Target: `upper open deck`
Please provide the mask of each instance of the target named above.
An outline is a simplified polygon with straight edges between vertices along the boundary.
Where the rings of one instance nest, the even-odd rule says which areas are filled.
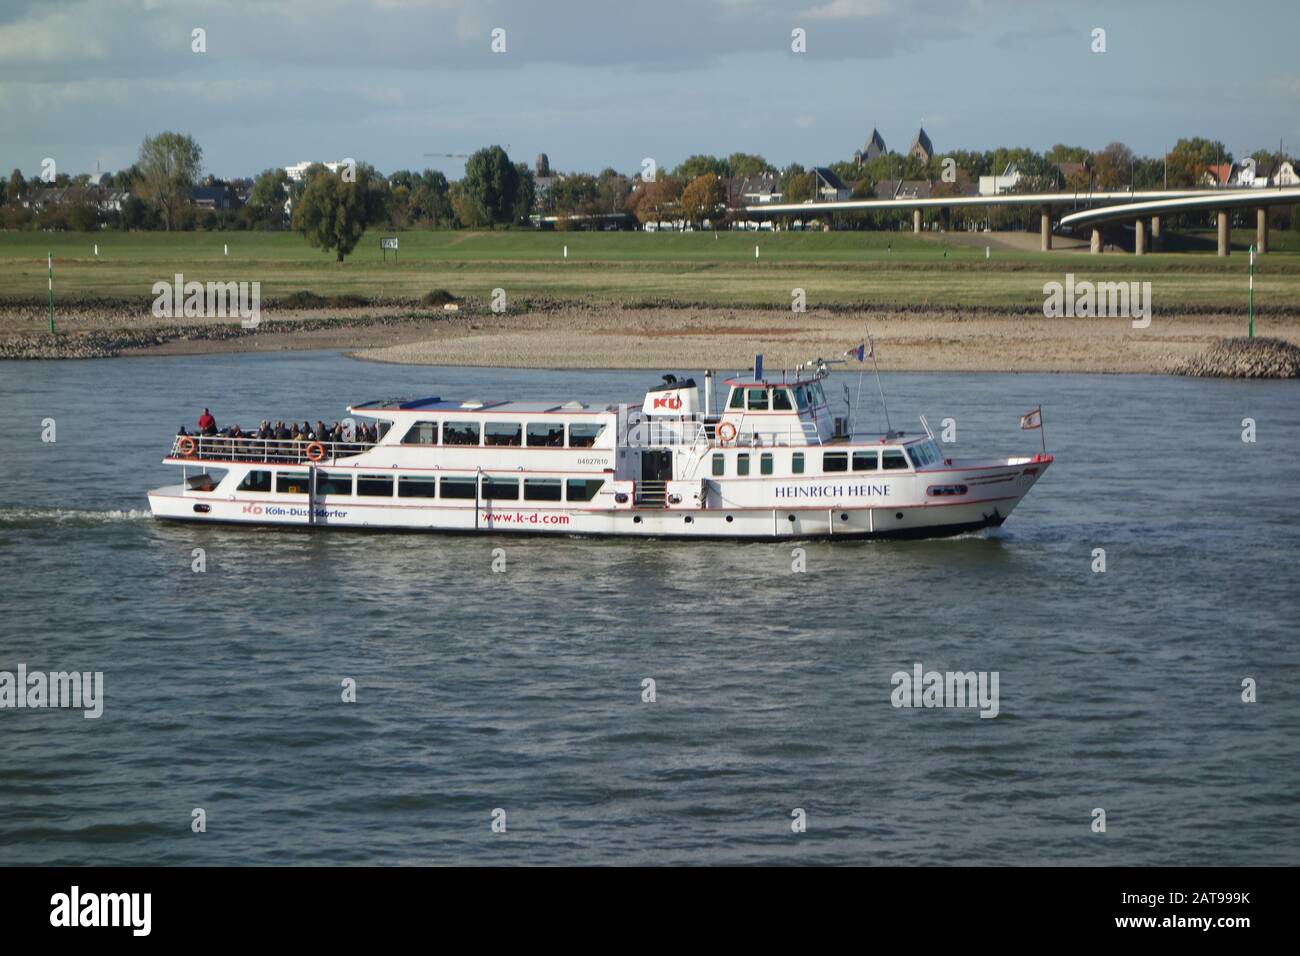
[[[355,404],[349,407],[350,412],[369,417],[389,417],[393,419],[419,413],[432,414],[469,413],[535,415],[563,414],[568,415],[591,415],[608,413],[613,406],[601,407],[575,401],[559,404],[551,402],[461,399],[444,399],[438,396],[415,399],[384,399]]]

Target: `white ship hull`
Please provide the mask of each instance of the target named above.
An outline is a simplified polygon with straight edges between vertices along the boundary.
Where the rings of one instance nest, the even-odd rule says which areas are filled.
[[[154,517],[173,520],[258,525],[464,533],[581,535],[769,540],[812,538],[915,538],[947,536],[1000,526],[1050,462],[1014,458],[1000,467],[953,472],[952,480],[978,481],[990,475],[1008,476],[992,486],[998,493],[966,500],[908,503],[909,494],[890,495],[869,506],[837,500],[826,506],[701,508],[670,507],[605,509],[524,507],[522,502],[482,502],[478,507],[362,502],[350,497],[320,496],[310,509],[301,495],[224,495],[188,490],[181,484],[149,491],[148,500]]]
[[[690,380],[650,390],[643,406],[445,401],[439,398],[369,403],[351,409],[381,424],[365,443],[242,436],[178,436],[164,463],[182,468],[182,482],[147,494],[152,515],[167,520],[271,526],[466,533],[739,539],[755,540],[942,537],[1000,525],[1051,464],[1052,456],[956,460],[945,458],[930,433],[855,435],[845,419],[831,418],[819,377],[791,382],[732,382],[725,412],[696,411],[697,390]]]

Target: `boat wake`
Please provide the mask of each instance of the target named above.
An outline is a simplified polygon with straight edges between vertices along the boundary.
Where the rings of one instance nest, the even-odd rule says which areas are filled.
[[[0,507],[0,527],[86,526],[145,520],[151,517],[148,509],[107,509],[103,510],[29,507]]]

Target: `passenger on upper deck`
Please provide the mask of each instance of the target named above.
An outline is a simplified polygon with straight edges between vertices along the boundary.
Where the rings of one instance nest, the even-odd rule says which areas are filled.
[[[197,422],[199,433],[203,435],[216,435],[217,429],[215,418],[211,414],[208,408],[205,407]]]

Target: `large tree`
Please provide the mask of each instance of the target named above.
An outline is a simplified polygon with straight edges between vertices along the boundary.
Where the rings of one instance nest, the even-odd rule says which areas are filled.
[[[173,132],[164,132],[155,137],[146,137],[139,150],[140,193],[158,209],[166,229],[170,231],[180,208],[189,202],[191,193],[201,168],[202,150],[191,136]]]
[[[786,167],[781,176],[780,186],[783,196],[782,203],[801,203],[815,196],[815,179],[813,174],[805,170],[800,164],[795,163]]]
[[[726,161],[714,156],[706,154],[697,154],[689,157],[678,166],[673,172],[673,176],[684,182],[689,182],[707,173],[712,173],[719,177],[727,176],[729,172]]]
[[[770,174],[774,174],[778,171],[762,155],[734,152],[725,160],[729,175],[739,177],[755,177]]]
[[[1198,185],[1207,165],[1233,162],[1233,155],[1227,151],[1222,142],[1198,137],[1179,139],[1166,158],[1168,185],[1173,188],[1188,188]]]
[[[680,183],[674,177],[659,175],[654,182],[641,182],[629,198],[629,210],[642,224],[662,221],[676,211],[681,188]]]
[[[264,228],[280,228],[284,219],[284,206],[288,193],[288,176],[283,168],[272,168],[264,171],[255,178],[245,209],[251,224]]]
[[[517,175],[515,196],[512,213],[515,223],[528,221],[533,211],[536,198],[536,186],[533,172],[523,163],[517,163],[516,167]]]
[[[699,224],[706,219],[717,221],[718,210],[725,204],[725,195],[722,183],[718,176],[712,173],[707,173],[693,179],[682,192],[680,203],[683,217],[692,224]]]
[[[1112,142],[1094,156],[1092,168],[1096,187],[1105,190],[1121,188],[1130,184],[1135,177],[1135,157],[1130,148],[1119,142]]]
[[[18,201],[25,191],[25,180],[20,170],[15,168],[10,175],[7,186],[5,190],[4,201],[8,203],[13,203]]]
[[[314,167],[315,171],[293,208],[293,228],[304,236],[311,245],[336,252],[336,262],[342,262],[345,256],[353,250],[364,233],[368,220],[367,195],[369,191],[369,177],[366,170],[358,168],[355,181],[347,181],[339,173],[332,173],[322,167]]]
[[[512,221],[514,217],[519,186],[519,171],[499,145],[478,150],[467,160],[465,174],[462,182],[465,200],[477,205],[481,221],[489,226]]]

